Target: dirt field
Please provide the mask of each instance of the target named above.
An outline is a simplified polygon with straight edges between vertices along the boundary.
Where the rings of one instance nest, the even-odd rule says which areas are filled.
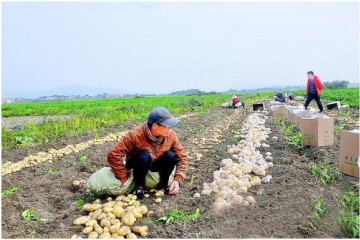
[[[270,137],[277,136],[279,140],[269,140],[270,149],[261,149],[264,153],[268,151],[272,152],[274,167],[268,171],[273,177],[271,182],[251,189],[257,202],[253,207],[240,207],[218,214],[212,211],[213,196],[196,199],[192,197],[195,192],[201,192],[202,182],[212,182],[212,173],[219,168],[219,161],[230,156],[226,146],[237,143],[232,130],[241,131],[241,123],[250,112],[248,108],[244,110],[214,109],[204,116],[192,115],[182,119],[181,123],[174,129],[178,134],[186,151],[193,158],[189,160],[189,169],[186,180],[181,188],[181,193],[175,197],[165,196],[161,205],[154,204],[153,197],[144,201],[149,209],[155,211],[155,216],[150,219],[141,220],[141,224],[149,225],[149,238],[344,238],[351,237],[342,233],[336,219],[339,206],[340,195],[347,186],[357,183],[357,179],[344,175],[340,183],[321,187],[326,189],[324,198],[327,202],[328,211],[318,224],[318,230],[313,230],[306,226],[312,211],[313,199],[320,194],[320,186],[315,177],[310,174],[307,166],[310,161],[327,163],[337,167],[339,152],[339,132],[335,132],[335,145],[330,147],[308,147],[306,151],[299,152],[288,144],[286,139],[273,123],[272,116],[267,121],[266,126],[272,129]],[[75,154],[52,160],[52,164],[46,163],[11,174],[2,177],[2,190],[17,186],[20,190],[14,194],[2,198],[2,238],[29,238],[33,236],[40,238],[69,238],[74,234],[81,235],[82,228],[72,225],[73,220],[83,214],[80,208],[73,205],[76,199],[85,198],[85,189],[76,192],[71,185],[75,178],[87,179],[93,172],[107,165],[106,160],[107,151],[117,142],[109,142],[102,145],[97,145]],[[29,154],[54,148],[61,148],[69,144],[76,144],[90,139],[91,132],[78,137],[65,138],[59,141],[38,146],[13,150],[2,154],[3,162],[21,160]],[[194,222],[154,225],[151,221],[164,216],[172,208],[177,208],[187,213],[193,213],[198,207],[201,212],[200,218]],[[199,150],[193,139],[210,137],[224,118],[235,119],[228,129],[222,129],[222,142],[209,149],[203,148]],[[21,219],[20,213],[28,208],[35,210],[41,218],[49,219],[46,223],[34,222],[27,222]],[[129,129],[134,125],[128,125],[100,131],[101,136]],[[82,155],[87,156],[88,160],[80,165],[74,163],[77,157]],[[47,173],[48,167],[55,167],[60,170],[54,174]],[[195,153],[200,153],[204,156],[200,160],[196,160]],[[193,175],[197,177],[192,186],[189,179]],[[255,195],[260,188],[264,189],[262,195]],[[347,124],[345,128],[353,128]]]

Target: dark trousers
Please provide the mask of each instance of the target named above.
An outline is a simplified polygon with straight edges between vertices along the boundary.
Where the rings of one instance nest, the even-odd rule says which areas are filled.
[[[320,100],[320,96],[317,95],[317,93],[313,94],[314,93],[309,93],[306,100],[305,104],[304,106],[306,110],[309,105],[311,101],[315,99],[320,110],[321,113],[323,111],[323,107],[321,102]]]
[[[178,161],[175,155],[172,151],[166,151],[162,157],[152,162],[150,154],[146,152],[140,152],[140,154],[132,159],[128,162],[126,162],[126,167],[128,170],[133,169],[133,171],[135,182],[135,187],[145,187],[145,178],[149,170],[153,172],[159,172],[160,177],[160,181],[159,186],[162,187],[166,187],[168,184],[169,177],[171,173],[176,165]]]

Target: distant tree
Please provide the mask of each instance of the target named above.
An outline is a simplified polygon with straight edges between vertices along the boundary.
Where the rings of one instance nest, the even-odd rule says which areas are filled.
[[[329,81],[322,83],[324,84],[324,88],[330,89],[341,88],[348,88],[349,82],[350,81],[342,80],[335,80],[333,81]]]

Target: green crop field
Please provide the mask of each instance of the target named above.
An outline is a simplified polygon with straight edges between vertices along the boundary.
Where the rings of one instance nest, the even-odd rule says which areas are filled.
[[[230,101],[231,94],[216,94],[212,95],[190,96],[170,96],[120,99],[102,100],[66,101],[40,103],[2,104],[2,117],[25,116],[41,116],[68,115],[73,116],[68,120],[61,120],[54,122],[45,122],[40,124],[30,123],[24,126],[19,131],[12,131],[2,126],[2,149],[7,150],[25,146],[34,145],[57,139],[63,136],[74,136],[86,131],[93,131],[95,134],[97,130],[122,124],[129,122],[140,122],[145,120],[149,111],[156,106],[162,106],[168,108],[173,114],[178,115],[192,111],[205,113],[209,108],[219,107],[221,103]],[[346,104],[352,107],[359,107],[359,89],[351,88],[353,89],[342,89],[324,90],[322,96],[322,101],[325,103],[333,101],[341,101],[342,105]],[[274,92],[263,92],[257,93],[241,92],[237,94],[245,103],[257,101],[261,99],[273,97]],[[294,91],[294,93],[300,96],[305,95],[306,91]],[[199,102],[202,106],[197,106]]]

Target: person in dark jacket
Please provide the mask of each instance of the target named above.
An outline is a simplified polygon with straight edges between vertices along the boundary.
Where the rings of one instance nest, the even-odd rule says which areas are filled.
[[[280,103],[285,103],[286,100],[285,99],[284,95],[281,93],[276,93],[275,101],[282,102]]]
[[[323,106],[320,99],[321,92],[323,88],[323,85],[319,77],[315,75],[314,76],[314,72],[310,71],[306,73],[308,78],[307,83],[307,98],[304,105],[305,109],[307,109],[311,101],[314,100],[316,101],[319,108],[320,112],[323,112]]]

